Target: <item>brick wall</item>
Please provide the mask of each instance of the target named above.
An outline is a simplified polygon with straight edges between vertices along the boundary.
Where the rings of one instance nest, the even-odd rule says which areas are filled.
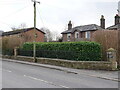
[[[63,42],[66,42],[67,40],[67,34],[62,34],[63,36]]]
[[[95,31],[90,31],[90,39],[87,39],[85,37],[85,32],[79,32],[79,38],[77,40],[75,37],[75,32],[71,34],[71,38],[70,41],[79,41],[83,40],[81,41],[86,40],[84,41],[88,40],[92,40],[91,39],[92,38]],[[63,36],[63,42],[67,42],[68,41],[67,38],[67,34],[62,34]]]
[[[33,42],[34,40],[34,29],[33,29],[31,30],[30,30],[26,32],[24,32],[17,34],[6,36],[5,36],[2,38],[6,37],[11,38],[15,38],[19,40],[21,40],[21,42]],[[44,34],[41,32],[37,30],[35,31],[37,35],[36,42],[44,42]]]
[[[37,36],[35,40],[37,42],[44,42],[44,34],[41,32],[37,30],[35,32],[33,28],[32,30],[28,31],[22,34],[28,36],[29,39],[28,40],[29,42],[33,42],[34,40],[34,31],[37,35]],[[27,38],[26,37],[26,39],[27,39]]]

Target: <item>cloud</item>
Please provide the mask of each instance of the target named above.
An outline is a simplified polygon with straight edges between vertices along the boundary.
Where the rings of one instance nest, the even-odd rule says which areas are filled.
[[[118,12],[116,11],[118,3],[119,0],[37,0],[41,2],[41,5],[37,4],[37,8],[39,11],[39,12],[37,11],[37,27],[40,28],[45,26],[46,27],[54,31],[58,31],[60,34],[66,28],[69,20],[72,20],[73,26],[83,25],[88,24],[98,24],[99,26],[100,22],[99,19],[102,14],[105,16],[106,20],[106,25],[108,26],[113,24],[114,22],[114,15]],[[32,4],[31,0],[1,0],[0,3],[0,10],[2,13],[0,16],[0,20],[6,23],[7,24],[0,22],[2,26],[0,29],[4,29],[4,30],[8,31],[8,29],[9,25],[6,24],[17,26],[22,23],[25,22],[28,26],[29,27],[33,26],[33,2]],[[42,21],[41,19],[42,17]],[[27,8],[24,8],[25,7]],[[21,9],[23,10],[20,10]],[[16,12],[17,11],[19,12]]]

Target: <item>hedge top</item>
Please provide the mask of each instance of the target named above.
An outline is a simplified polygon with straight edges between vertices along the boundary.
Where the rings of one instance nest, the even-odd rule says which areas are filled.
[[[38,56],[43,55],[42,57],[45,56],[43,57],[54,58],[66,59],[71,60],[77,60],[81,61],[79,60],[86,61],[100,61],[101,59],[101,46],[100,44],[95,42],[82,41],[80,42],[61,42],[63,43],[59,42],[48,42],[50,43],[44,42],[38,42],[34,43],[36,44],[36,50],[40,52],[42,54],[38,54]],[[25,50],[30,51],[28,50],[33,51],[33,43],[25,43],[21,48],[21,49],[27,51]]]
[[[101,47],[101,45],[99,43],[86,41],[82,41],[80,42],[35,42],[36,46],[36,49],[40,49],[45,50],[45,49],[50,50],[67,50],[71,51],[69,50],[73,51],[77,51],[85,49],[87,49],[94,50],[92,49],[96,48],[100,49]],[[33,42],[26,42],[21,48],[25,50],[33,50]]]

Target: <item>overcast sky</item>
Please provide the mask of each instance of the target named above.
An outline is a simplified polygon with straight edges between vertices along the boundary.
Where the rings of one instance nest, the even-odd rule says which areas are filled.
[[[66,29],[67,29],[67,25],[70,19],[72,21],[73,27],[82,25],[91,24],[95,24],[100,25],[100,18],[103,14],[106,20],[106,27],[107,27],[114,24],[114,17],[117,13],[118,5],[118,1],[120,0],[37,0],[41,2],[40,4],[37,4],[37,28],[41,29],[39,28],[45,27],[51,30],[52,31],[60,33]],[[27,26],[28,27],[33,27],[33,2],[30,1],[32,0],[0,0],[0,30],[9,31],[10,31],[12,26],[18,27],[21,23],[25,23]]]

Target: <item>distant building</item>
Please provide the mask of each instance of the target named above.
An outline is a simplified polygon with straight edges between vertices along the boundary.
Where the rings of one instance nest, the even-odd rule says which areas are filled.
[[[119,14],[116,14],[115,18],[114,25],[111,26],[106,29],[113,30],[120,30],[120,0],[118,3],[118,11],[117,9],[118,13]]]
[[[119,24],[120,26],[120,16],[117,14],[116,13],[115,20],[115,24],[107,28],[107,29],[112,30],[116,30],[120,29]]]
[[[115,20],[115,24],[107,28],[107,29],[112,30],[116,30],[120,29],[120,16],[117,14],[116,13]]]
[[[72,28],[72,24],[71,21],[69,21],[68,26],[68,30],[65,31],[61,33],[62,35],[63,42],[70,41],[78,41],[87,40],[91,40],[92,37],[94,32],[98,30],[103,30],[105,27],[105,20],[103,15],[102,14],[100,21],[100,26],[96,25],[97,24],[92,24],[79,26]]]
[[[18,39],[20,38],[20,39],[22,39],[24,42],[33,42],[35,40],[36,42],[44,42],[44,35],[45,33],[42,31],[38,29],[37,28],[34,30],[33,26],[32,28],[25,28],[25,29],[14,30],[15,31],[3,32],[1,36],[4,38],[4,37],[11,37],[11,38],[16,38],[16,39],[18,38]],[[35,36],[34,33],[36,33],[36,39],[34,39],[34,37]],[[37,30],[35,31],[35,30]]]

